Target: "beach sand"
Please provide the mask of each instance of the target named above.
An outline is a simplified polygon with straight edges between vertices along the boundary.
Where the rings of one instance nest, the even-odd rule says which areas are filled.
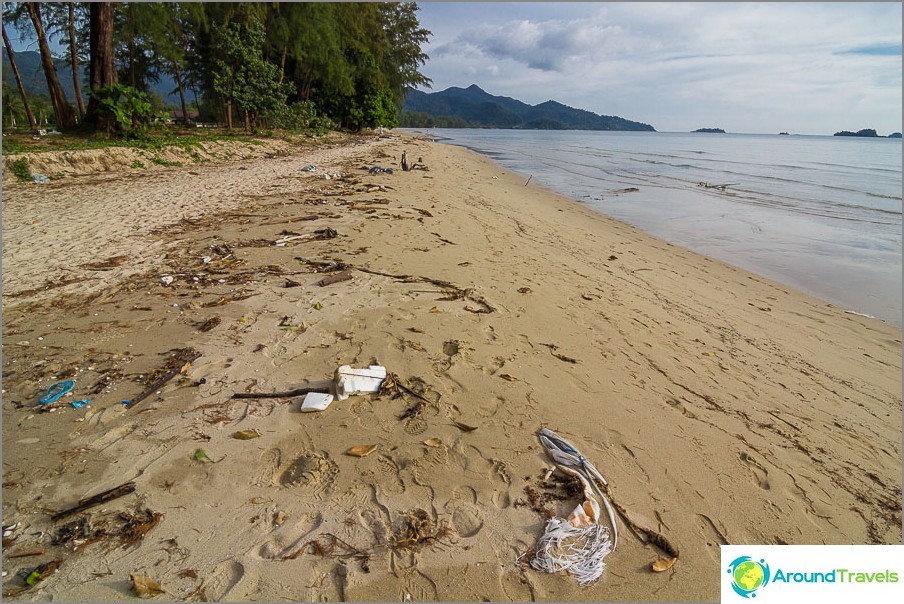
[[[719,599],[720,543],[852,544],[901,542],[902,331],[665,242],[535,185],[464,149],[396,133],[389,136],[273,144],[241,159],[209,153],[187,166],[132,170],[126,150],[105,163],[45,156],[43,170],[68,162],[67,178],[43,185],[3,179],[3,526],[3,591],[8,600],[134,601],[130,574],[158,580],[161,600],[576,601],[695,601]],[[600,581],[583,588],[571,576],[541,573],[528,565],[549,514],[566,515],[579,501],[544,453],[536,434],[545,425],[572,441],[608,480],[611,496],[636,524],[660,533],[679,550],[679,561],[663,573],[649,568],[664,552],[642,541],[620,520],[620,538]],[[324,385],[344,363],[358,368],[380,363],[399,379],[396,393],[353,396],[318,413],[300,413],[301,397],[234,399],[233,393],[271,393]],[[55,522],[50,515],[131,480],[134,492]],[[71,376],[77,385],[52,412],[41,412],[36,401],[54,383]],[[19,571],[60,560],[58,571],[26,591]],[[176,377],[130,408],[121,405],[171,369]],[[319,286],[332,269],[347,265],[352,279]],[[428,168],[403,172],[397,167],[402,151]],[[344,453],[356,445],[377,445],[365,458]],[[367,172],[372,165],[395,168],[393,174]],[[86,398],[91,406],[74,409],[67,402]]]

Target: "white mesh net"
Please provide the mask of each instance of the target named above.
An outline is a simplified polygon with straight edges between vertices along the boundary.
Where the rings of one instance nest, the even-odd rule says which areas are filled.
[[[604,559],[611,552],[612,546],[608,528],[597,524],[580,528],[573,527],[566,519],[554,518],[548,521],[544,534],[537,544],[537,551],[530,563],[535,569],[551,573],[566,571],[572,574],[582,586],[597,580],[602,574],[605,567]]]

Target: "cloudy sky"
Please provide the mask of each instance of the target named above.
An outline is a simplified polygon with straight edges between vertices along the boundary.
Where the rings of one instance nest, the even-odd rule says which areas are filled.
[[[476,84],[491,94],[510,96],[533,105],[551,99],[575,107],[652,124],[658,131],[688,131],[703,127],[720,127],[730,132],[828,134],[844,129],[876,128],[880,135],[902,130],[902,3],[702,3],[420,2],[419,20],[433,34],[426,51],[431,57],[421,71],[433,80],[433,91]]]

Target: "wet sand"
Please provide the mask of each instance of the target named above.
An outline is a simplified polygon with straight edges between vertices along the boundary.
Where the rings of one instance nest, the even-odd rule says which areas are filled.
[[[901,539],[901,328],[856,315],[761,277],[664,242],[537,186],[464,149],[395,135],[259,149],[244,160],[207,155],[191,166],[135,172],[126,153],[94,172],[73,160],[72,176],[46,185],[15,183],[3,169],[3,525],[15,525],[3,550],[4,594],[11,600],[135,600],[130,573],[158,580],[168,600],[564,600],[716,600],[719,593],[720,543],[899,543]],[[660,532],[680,550],[679,561],[665,573],[649,571],[662,552],[625,530],[599,582],[581,589],[572,577],[539,573],[526,563],[549,514],[566,515],[577,501],[544,454],[535,434],[544,425],[573,441],[609,481],[612,496],[637,524]],[[233,399],[235,393],[270,393],[321,385],[342,365],[383,364],[404,386],[394,393],[350,397],[319,413],[300,413],[301,397]],[[50,515],[130,480],[135,492],[57,522]],[[41,412],[36,401],[53,382],[72,377],[77,386],[53,412]],[[61,559],[56,573],[25,592],[17,571]],[[139,520],[159,516],[141,539],[121,541],[124,511]],[[172,369],[176,376],[130,409],[121,405]],[[429,169],[402,172],[397,165],[403,149]],[[351,279],[318,286],[339,264],[351,271]],[[378,445],[366,458],[344,454],[355,445]],[[95,543],[80,543],[92,529],[106,532]],[[372,165],[395,168],[393,174],[369,174]],[[67,402],[90,397],[90,406],[75,410]],[[62,533],[60,528],[84,516],[86,523]],[[193,351],[202,355],[188,365],[180,361]],[[44,554],[12,557],[37,548]]]

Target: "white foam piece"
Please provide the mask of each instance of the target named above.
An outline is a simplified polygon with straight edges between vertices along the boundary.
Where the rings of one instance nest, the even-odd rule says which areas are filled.
[[[312,392],[308,392],[303,401],[301,409],[302,412],[313,412],[325,410],[332,402],[334,398],[331,394]]]
[[[343,365],[336,370],[336,392],[338,400],[346,400],[350,395],[361,393],[370,393],[379,391],[383,381],[387,375],[386,369],[381,366],[370,366],[365,369],[355,369],[347,365]]]

